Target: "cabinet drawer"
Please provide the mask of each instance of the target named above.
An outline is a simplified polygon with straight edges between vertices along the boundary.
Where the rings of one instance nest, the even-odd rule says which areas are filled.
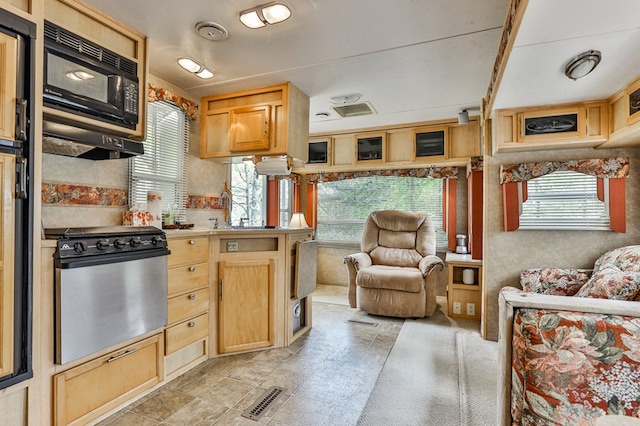
[[[161,335],[157,335],[101,357],[54,376],[54,425],[84,424],[158,383],[163,376],[163,365]]]
[[[184,322],[175,325],[170,327],[165,330],[166,335],[165,340],[165,354],[168,355],[184,347],[208,336],[208,330],[209,316],[207,312],[205,314]]]
[[[168,269],[168,296],[179,293],[202,287],[207,287],[209,283],[209,263],[201,263],[199,264],[192,264]]]
[[[188,293],[173,297],[168,299],[168,323],[170,325],[183,320],[207,311],[209,307],[209,289],[205,288],[197,291]]]
[[[168,241],[168,246],[171,252],[171,254],[168,259],[168,266],[170,267],[174,266],[208,261],[209,255],[209,240],[208,236],[204,236],[200,237],[196,237],[183,239],[172,239]]]

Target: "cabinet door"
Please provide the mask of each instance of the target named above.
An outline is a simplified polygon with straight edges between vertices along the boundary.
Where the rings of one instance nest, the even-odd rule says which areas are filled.
[[[200,152],[200,158],[206,158],[217,157],[229,154],[229,124],[230,120],[228,111],[218,111],[209,113],[203,117],[201,125]]]
[[[220,261],[219,266],[220,287],[219,306],[219,353],[227,353],[248,350],[272,346],[274,339],[273,316],[274,292],[274,278],[275,264],[273,258],[264,260]]]
[[[14,285],[13,272],[14,257],[13,248],[14,244],[13,231],[14,226],[13,199],[13,194],[15,162],[13,156],[0,154],[0,175],[3,179],[0,188],[0,278],[0,377],[9,374],[13,371],[13,356],[14,326],[13,322],[14,314],[14,295],[13,291]]]
[[[14,140],[15,131],[14,126],[15,120],[16,72],[16,50],[17,40],[0,32],[0,139]]]
[[[261,150],[265,150],[269,149],[269,129],[270,107],[269,105],[238,108],[231,111],[230,118],[230,151],[238,152]]]

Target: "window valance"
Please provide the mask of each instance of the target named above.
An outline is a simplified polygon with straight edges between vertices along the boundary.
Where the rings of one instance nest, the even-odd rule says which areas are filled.
[[[557,171],[573,171],[591,175],[601,178],[627,178],[629,175],[629,157],[619,157],[617,158],[574,160],[562,162],[558,161],[501,165],[500,176],[500,183],[503,184],[513,182],[524,182]]]
[[[148,92],[148,102],[154,102],[163,100],[172,102],[177,106],[184,111],[185,115],[191,120],[196,120],[198,117],[198,106],[196,103],[182,97],[168,90],[156,87],[149,83]]]
[[[342,172],[316,173],[307,175],[307,182],[313,184],[320,182],[329,182],[362,177],[381,176],[411,177],[422,178],[457,179],[458,175],[458,167],[427,167],[425,168],[401,169]]]

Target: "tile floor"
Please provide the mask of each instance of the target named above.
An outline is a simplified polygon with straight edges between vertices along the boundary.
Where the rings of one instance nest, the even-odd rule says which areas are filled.
[[[404,320],[369,316],[340,303],[346,296],[340,296],[341,290],[323,289],[324,298],[319,294],[313,305],[313,328],[289,347],[211,359],[101,422],[99,426],[208,425],[269,425],[274,426],[355,425],[402,326]],[[271,386],[283,386],[287,391],[259,421],[243,418],[240,414],[250,406]],[[374,322],[376,326],[348,321],[349,319]]]

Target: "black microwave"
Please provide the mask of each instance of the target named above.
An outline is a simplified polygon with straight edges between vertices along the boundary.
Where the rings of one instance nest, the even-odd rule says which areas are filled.
[[[44,63],[44,87],[43,102],[45,106],[73,113],[73,114],[95,119],[129,129],[135,129],[138,123],[139,99],[139,87],[136,62],[115,53],[45,20]]]

